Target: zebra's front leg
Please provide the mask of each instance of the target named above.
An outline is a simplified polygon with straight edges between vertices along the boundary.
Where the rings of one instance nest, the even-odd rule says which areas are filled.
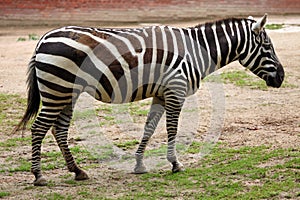
[[[172,165],[172,172],[174,173],[182,171],[184,171],[183,165],[178,161],[176,153],[176,138],[178,126],[178,123],[179,117],[184,99],[181,100],[177,99],[178,104],[174,102],[177,102],[173,100],[170,102],[166,102],[166,122],[168,137],[168,142],[167,159]]]
[[[146,146],[149,140],[153,134],[156,128],[159,121],[165,110],[164,107],[164,100],[154,97],[152,103],[150,110],[148,114],[144,129],[144,134],[135,156],[136,156],[136,165],[134,169],[134,173],[139,174],[148,172],[143,162],[143,159]]]

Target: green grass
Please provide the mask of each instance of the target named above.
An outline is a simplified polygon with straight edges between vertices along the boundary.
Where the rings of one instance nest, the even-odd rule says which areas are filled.
[[[28,34],[28,39],[31,40],[35,40],[33,41],[39,40],[39,36],[37,34],[31,33],[33,34]]]
[[[139,141],[137,140],[130,140],[132,141],[118,142],[117,144],[117,142],[113,144],[120,148],[124,150],[136,148],[137,144],[139,144]]]
[[[284,88],[288,88],[293,89],[298,88],[298,86],[294,84],[289,83],[285,80],[282,84],[281,87]]]
[[[146,149],[145,153],[145,157],[158,156],[166,156],[167,151],[168,147],[167,145],[161,145],[160,147],[148,150]],[[185,150],[186,146],[182,144],[176,144],[176,151],[181,153],[182,152],[187,151]]]
[[[66,164],[62,154],[60,150],[55,150],[51,151],[42,151],[41,156],[41,165],[42,171],[52,170],[66,167]],[[10,172],[8,173],[23,172],[30,172],[31,165],[31,161],[22,157],[17,157],[11,158],[13,157],[7,157],[5,163],[0,163],[0,171],[1,173],[5,173]],[[96,157],[90,152],[83,147],[79,146],[74,146],[76,147],[70,147],[70,149],[76,161],[76,163],[80,164],[82,163],[89,164],[98,163],[98,161]],[[18,148],[15,145],[14,148]]]
[[[268,86],[266,85],[265,81],[255,76],[250,74],[250,73],[252,73],[247,70],[240,70],[236,71],[232,71],[224,72],[220,75],[218,76],[214,75],[208,76],[204,81],[213,82],[229,83],[241,87],[247,87],[252,89],[263,90],[268,90]],[[286,79],[281,86],[284,88],[297,88],[297,86],[293,84],[288,83]]]
[[[142,176],[140,181],[132,183],[130,187],[143,188],[140,191],[128,193],[125,199],[136,198],[146,198],[150,196],[154,199],[161,198],[175,198],[180,197],[183,193],[185,198],[190,199],[260,199],[279,198],[281,194],[286,193],[288,195],[296,197],[299,193],[293,195],[293,190],[300,187],[299,178],[299,158],[300,154],[299,150],[291,149],[281,149],[269,150],[269,147],[262,146],[260,147],[246,147],[238,149],[219,148],[215,148],[212,153],[202,160],[192,168],[188,168],[185,172],[181,173],[173,174],[169,172],[159,172],[146,174]],[[261,167],[262,164],[271,162],[278,159],[280,160],[284,159],[289,160],[282,164],[276,164],[265,167]],[[196,147],[198,144],[194,144]]]
[[[100,126],[103,127],[110,125],[127,122],[130,119],[124,119],[125,121],[116,119],[116,115],[120,114],[121,113],[129,113],[134,121],[137,121],[142,116],[147,116],[149,109],[148,105],[150,101],[146,101],[142,102],[138,102],[128,103],[120,105],[115,109],[114,110],[112,105],[102,104],[98,105],[95,109],[86,110],[82,111],[75,110],[73,120],[74,121],[82,119],[87,119],[95,116],[98,117]],[[87,124],[86,127],[90,126],[91,125]]]
[[[250,75],[246,70],[240,70],[236,71],[232,71],[224,72],[218,76],[214,75],[208,76],[207,78],[203,79],[208,82],[213,82],[230,83],[240,87],[249,87],[252,89],[257,89],[266,90],[267,88],[265,81]]]
[[[82,182],[73,181],[74,174],[70,173],[60,177],[62,182],[49,180],[49,188],[54,190],[63,183],[68,187],[76,188],[75,193],[63,192],[55,192],[34,194],[36,199],[72,199],[76,198],[83,199],[103,199],[108,196],[114,199],[227,199],[295,199],[300,198],[300,149],[285,148],[271,149],[267,146],[261,146],[253,147],[247,146],[237,149],[221,147],[219,143],[208,156],[188,166],[185,172],[174,174],[167,170],[161,171],[154,170],[147,174],[139,176],[130,175],[116,170],[113,174],[106,175],[113,177],[106,183],[101,182],[101,177],[97,177],[97,173],[91,174],[97,178]],[[26,100],[17,95],[0,94],[0,125],[3,131],[10,130],[20,119],[26,106]],[[96,158],[82,146],[78,145],[70,148],[76,160],[82,167],[91,171],[99,167],[98,159],[103,161],[108,160],[115,156],[111,145],[97,148],[102,154]],[[30,173],[30,159],[23,156],[16,157],[8,155],[3,163],[0,163],[0,172],[12,176],[18,176],[20,172]],[[245,87],[260,89],[255,82],[258,78],[253,77],[244,71],[239,72],[225,72],[221,77],[222,81]],[[66,167],[62,154],[59,150],[42,152],[42,170],[50,170]],[[32,145],[30,136],[24,138],[15,136],[0,142],[0,152],[4,150],[12,152],[17,148]],[[142,110],[148,110],[150,100],[146,102],[127,104],[125,109],[137,118],[147,115]],[[176,145],[182,157],[199,153],[204,144],[194,141],[188,148],[182,145]],[[146,151],[146,156],[166,156],[167,145],[163,145],[156,149]],[[125,150],[135,148],[138,143],[137,139],[123,142],[113,144]],[[112,114],[112,107],[106,106],[100,106],[95,110],[107,114]],[[10,190],[0,191],[0,198],[6,198],[13,194]],[[78,114],[84,118],[96,113],[93,110]],[[113,116],[103,117],[105,121],[114,121]],[[27,187],[27,190],[34,190],[37,188]],[[247,79],[246,83],[240,79]]]
[[[77,110],[74,111],[74,115],[72,119],[74,121],[82,119],[86,119],[96,116],[95,110],[93,109],[87,109],[89,110],[85,110],[81,111]]]
[[[72,200],[75,198],[71,195],[66,195],[55,192],[51,193],[45,194],[42,193],[36,196],[37,199],[55,200]]]
[[[237,86],[244,87],[246,86],[251,88],[252,89],[267,90],[268,87],[267,86],[264,80],[259,79],[252,76],[248,74],[248,72],[244,70],[239,70],[241,71],[234,71],[223,73],[221,75],[222,80],[226,83],[231,83]]]
[[[129,122],[138,122],[146,118],[147,115],[149,111],[149,108],[151,104],[151,99],[146,99],[146,100],[135,102],[127,103],[116,106],[102,103],[98,105],[97,106],[95,110],[99,120],[100,126],[103,127],[116,124],[120,124]],[[118,118],[115,116],[125,114],[123,113],[130,114],[130,118]]]
[[[130,103],[129,106],[129,111],[132,116],[147,116],[148,112],[149,112],[149,108],[146,106],[148,108],[144,109],[143,107],[145,107],[144,104],[142,104],[138,102],[132,102],[134,103]]]
[[[18,124],[25,111],[26,105],[26,99],[21,97],[18,95],[6,94],[0,93],[0,127],[1,131],[5,133],[9,133],[14,127],[14,126]]]
[[[10,192],[0,191],[0,198],[2,198],[6,197],[10,195]]]
[[[7,148],[11,147],[24,146],[31,145],[31,137],[29,136],[27,137],[20,137],[10,138],[5,141],[1,142],[0,143],[0,147],[7,147]]]
[[[107,114],[111,114],[113,111],[112,105],[108,104],[103,104],[105,103],[101,104],[98,106],[97,105],[96,112],[101,112]]]
[[[157,148],[149,150],[146,149],[145,153],[145,157],[154,156],[162,156],[166,155],[167,151],[167,145],[162,145],[158,148]]]
[[[267,146],[257,146],[255,147],[247,146],[236,149],[223,147],[222,143],[218,143],[212,150],[210,154],[197,162],[193,162],[184,172],[174,174],[167,170],[160,171],[154,170],[147,174],[137,176],[115,171],[111,176],[110,182],[104,183],[101,181],[101,177],[82,182],[74,181],[72,172],[60,176],[61,182],[53,182],[49,184],[48,188],[55,188],[62,183],[68,185],[68,187],[78,187],[76,193],[64,192],[66,193],[54,192],[46,193],[37,195],[36,198],[47,199],[71,199],[78,194],[77,198],[90,199],[110,199],[109,197],[116,199],[171,199],[244,199],[296,199],[300,197],[300,149],[286,148],[271,149]],[[98,167],[99,164],[95,165],[89,152],[82,147],[77,146],[71,148],[73,154],[77,161],[83,164],[85,168],[92,170]],[[51,151],[49,152],[44,152],[42,161],[46,165],[64,162],[60,151]],[[177,147],[182,151],[181,156],[187,156],[191,154],[197,154],[203,145],[201,142],[194,142],[185,150],[180,146]],[[30,162],[24,159],[18,159],[19,165],[9,172],[13,173],[30,170]],[[165,155],[167,146],[163,145],[159,148],[154,150],[148,150],[149,155]],[[137,141],[128,141],[124,147],[134,145]],[[10,195],[9,191],[0,193],[0,196],[6,196]],[[112,148],[108,145],[107,150]],[[95,172],[93,176],[98,176]],[[112,194],[118,194],[117,197]]]
[[[25,41],[35,41],[40,39],[40,37],[36,34],[28,34],[27,38],[23,37],[19,37],[17,40],[18,42]]]
[[[12,173],[17,172],[26,172],[30,171],[31,165],[31,163],[29,161],[22,158],[19,158],[17,163],[18,163],[17,166],[11,167],[9,167],[8,171]],[[11,164],[13,164],[12,162]]]
[[[88,197],[92,195],[92,193],[87,190],[89,189],[85,188],[82,188],[84,189],[80,189],[77,193],[77,195],[84,197]]]
[[[147,174],[136,176],[120,172],[116,172],[110,182],[103,187],[103,182],[99,188],[96,183],[89,183],[98,189],[88,186],[86,181],[79,184],[71,179],[71,176],[65,176],[63,182],[73,187],[81,186],[77,193],[81,198],[90,199],[194,199],[292,199],[296,199],[300,197],[300,183],[299,179],[300,159],[299,161],[300,153],[299,149],[283,148],[270,150],[268,146],[244,147],[238,149],[226,148],[220,146],[223,144],[218,144],[209,155],[188,167],[184,172],[174,174],[169,171],[153,171]],[[200,148],[203,144],[194,142],[187,151],[188,153],[192,148],[194,153],[199,153],[195,150]],[[60,194],[63,199],[69,198],[69,194]],[[159,147],[158,151],[167,150]],[[119,187],[122,182],[125,182],[124,186]]]
[[[204,144],[202,143],[193,141],[186,151],[186,153],[194,154],[199,153]]]
[[[285,24],[268,24],[264,27],[267,29],[272,30],[282,29],[284,25]]]
[[[63,168],[66,164],[64,160],[63,156],[60,150],[56,151],[42,152],[42,169],[45,170],[50,170],[58,168]],[[87,163],[93,163],[98,160],[97,159],[97,158],[93,156],[91,152],[90,152],[85,148],[81,146],[77,145],[79,146],[70,147],[70,151],[71,151],[73,156],[75,157],[76,163],[81,164],[82,162]]]

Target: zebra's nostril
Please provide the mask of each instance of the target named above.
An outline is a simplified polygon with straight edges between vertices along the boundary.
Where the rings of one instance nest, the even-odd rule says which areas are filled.
[[[283,81],[284,77],[284,75],[282,73],[280,76],[280,80]]]
[[[282,65],[279,66],[278,74],[281,81],[285,80],[284,79],[284,75],[285,75]]]

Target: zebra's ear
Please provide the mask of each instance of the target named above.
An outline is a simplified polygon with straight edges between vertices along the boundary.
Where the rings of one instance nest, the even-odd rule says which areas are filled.
[[[253,16],[249,16],[248,19],[253,20],[254,20]]]
[[[257,34],[259,34],[262,29],[265,25],[267,21],[267,14],[265,14],[262,18],[252,25],[252,30]]]

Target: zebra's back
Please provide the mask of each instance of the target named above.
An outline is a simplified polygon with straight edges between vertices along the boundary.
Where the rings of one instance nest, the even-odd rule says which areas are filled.
[[[81,92],[86,91],[100,100],[104,102],[119,103],[135,101],[155,96],[162,96],[164,88],[168,83],[169,76],[174,76],[179,70],[177,68],[185,55],[185,51],[181,35],[180,29],[171,28],[166,26],[156,26],[152,27],[137,29],[103,29],[76,27],[64,27],[60,29],[54,30],[46,34],[39,43],[36,50],[36,65],[40,91],[46,93],[50,91],[55,92],[57,97],[70,96],[77,97]]]

